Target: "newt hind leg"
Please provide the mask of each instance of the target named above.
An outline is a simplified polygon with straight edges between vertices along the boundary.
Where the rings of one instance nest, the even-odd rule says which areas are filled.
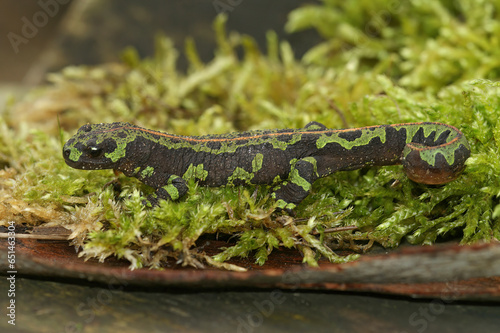
[[[288,179],[279,184],[273,188],[272,197],[277,201],[277,208],[291,212],[303,199],[307,197],[311,190],[312,184],[318,177],[317,166],[317,160],[313,157],[308,157],[301,159],[292,161],[292,164]]]

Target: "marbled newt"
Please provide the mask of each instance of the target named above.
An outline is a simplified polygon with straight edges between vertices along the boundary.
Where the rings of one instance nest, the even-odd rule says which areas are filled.
[[[464,135],[456,128],[446,124],[425,122],[374,126],[342,130],[329,129],[317,122],[312,122],[302,129],[261,130],[217,135],[193,136],[180,136],[142,128],[128,123],[85,124],[64,144],[63,155],[67,164],[74,168],[89,170],[104,169],[113,169],[121,171],[127,176],[135,177],[157,191],[149,196],[146,205],[157,206],[160,199],[176,200],[185,195],[188,189],[186,181],[194,178],[200,185],[211,186],[254,184],[272,184],[272,196],[276,201],[276,208],[291,211],[310,193],[314,181],[338,171],[352,170],[367,166],[377,166],[403,164],[407,176],[415,182],[427,184],[441,184],[454,180],[464,168],[466,159],[470,156],[470,147]]]

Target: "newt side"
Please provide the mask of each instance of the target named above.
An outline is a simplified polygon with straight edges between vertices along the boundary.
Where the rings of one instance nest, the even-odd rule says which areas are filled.
[[[352,170],[367,166],[378,166],[402,164],[408,177],[417,183],[432,184],[441,184],[454,180],[465,169],[465,162],[470,155],[470,147],[464,135],[456,128],[447,124],[425,122],[374,126],[350,129],[329,129],[317,122],[312,122],[300,129],[283,129],[240,132],[218,135],[194,136],[181,136],[142,128],[128,123],[85,124],[64,144],[63,155],[67,164],[74,168],[87,170],[110,169],[121,171],[127,176],[134,177],[157,190],[147,198],[152,206],[158,205],[160,199],[177,200],[188,191],[186,181],[193,178],[201,185],[217,187],[229,185],[262,184],[272,185],[272,195],[280,209],[292,210],[310,193],[313,181],[337,171]]]

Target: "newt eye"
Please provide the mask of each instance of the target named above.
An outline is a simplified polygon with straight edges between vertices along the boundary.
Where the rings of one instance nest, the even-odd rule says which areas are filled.
[[[83,132],[90,132],[92,130],[92,126],[89,124],[87,124],[80,127],[82,128],[78,129]]]
[[[91,146],[87,148],[88,152],[88,153],[91,157],[96,158],[101,156],[103,151],[100,147],[95,146]]]

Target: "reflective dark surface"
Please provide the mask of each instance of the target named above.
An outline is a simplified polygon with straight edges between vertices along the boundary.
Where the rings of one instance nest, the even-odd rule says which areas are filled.
[[[190,291],[186,290],[132,288],[125,286],[104,287],[90,284],[82,285],[19,278],[16,282],[16,326],[9,325],[4,314],[0,321],[1,332],[147,332],[366,332],[497,332],[500,325],[500,308],[494,303],[478,303],[456,302],[444,299],[429,299],[416,301],[409,298],[392,298],[359,294],[343,293],[267,290]],[[0,305],[6,313],[8,283],[3,277],[0,281]]]

